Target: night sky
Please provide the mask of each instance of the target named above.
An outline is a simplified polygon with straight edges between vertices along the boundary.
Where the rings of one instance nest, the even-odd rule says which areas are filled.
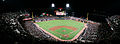
[[[120,6],[120,2],[119,4],[120,0],[112,1],[108,0],[104,1],[106,0],[94,0],[96,1],[88,0],[90,1],[86,0],[82,1],[84,0],[5,0],[6,4],[7,4],[12,7],[31,7],[32,9],[32,7],[36,8],[34,7],[38,8],[42,8],[46,7],[46,8],[50,7],[50,6],[52,2],[56,4],[57,7],[64,7],[66,3],[70,3],[71,7],[76,8],[119,8]],[[3,0],[1,0],[1,1],[2,1]]]
[[[98,10],[106,11],[111,14],[115,14],[113,13],[118,14],[120,14],[120,0],[112,0],[114,1],[106,0],[83,0],[85,1],[81,0],[5,0],[4,2],[1,0],[0,1],[0,3],[1,1],[3,5],[4,4],[10,7],[15,8],[50,8],[51,7],[51,3],[55,3],[55,7],[59,8],[64,7],[65,7],[65,4],[68,3],[69,3],[71,8],[74,9],[76,9],[76,11],[80,11],[80,10],[84,12],[84,10],[85,12],[87,7],[87,10],[92,11],[88,9],[90,8],[91,9],[97,9],[95,10],[99,9]]]

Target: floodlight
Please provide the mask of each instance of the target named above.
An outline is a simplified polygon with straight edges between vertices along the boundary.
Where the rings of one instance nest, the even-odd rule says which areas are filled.
[[[70,6],[67,2],[66,7],[68,8]]]
[[[55,5],[56,4],[52,3],[51,7],[55,7]]]

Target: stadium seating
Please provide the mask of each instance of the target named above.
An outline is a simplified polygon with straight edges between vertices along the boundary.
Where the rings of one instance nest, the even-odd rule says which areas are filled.
[[[22,43],[26,42],[29,43],[38,42],[42,41],[40,42],[44,42],[46,41],[52,43],[50,42],[59,43],[82,43],[91,42],[95,42],[107,40],[111,40],[111,41],[115,39],[120,39],[119,37],[120,37],[119,35],[120,27],[119,28],[120,24],[120,19],[119,15],[111,16],[110,18],[106,18],[109,19],[106,21],[110,23],[110,27],[109,24],[105,23],[100,23],[88,20],[75,17],[63,17],[64,19],[62,20],[71,20],[80,21],[87,24],[87,28],[85,28],[85,29],[79,37],[73,41],[65,41],[63,42],[56,39],[50,35],[46,33],[42,30],[38,29],[35,24],[31,21],[25,21],[24,23],[22,17],[24,17],[19,15],[22,14],[18,12],[14,13],[5,13],[1,15],[0,16],[0,29],[1,27],[0,34],[0,40],[6,41],[9,42],[14,42],[12,43],[17,42],[24,42]],[[54,20],[58,17],[42,17],[40,18],[35,18],[35,21],[38,22],[45,21]],[[110,29],[112,28],[115,30]]]

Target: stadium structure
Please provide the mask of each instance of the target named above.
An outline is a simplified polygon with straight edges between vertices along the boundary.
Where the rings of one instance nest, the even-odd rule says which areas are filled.
[[[108,44],[115,40],[120,40],[119,32],[120,26],[119,28],[120,24],[120,17],[119,15],[109,16],[104,18],[100,16],[99,15],[98,13],[88,13],[90,14],[89,16],[89,20],[88,18],[88,14],[85,16],[87,16],[86,18],[82,18],[74,16],[74,14],[68,14],[73,12],[71,12],[66,11],[64,8],[60,8],[56,10],[53,10],[52,12],[48,11],[49,12],[53,14],[45,13],[45,12],[38,16],[39,15],[33,15],[35,14],[31,11],[33,10],[27,10],[24,12],[18,12],[2,13],[0,16],[0,29],[1,27],[0,34],[0,40],[5,41],[6,41],[5,43],[9,42],[15,44],[30,44],[45,43],[56,44],[61,43],[65,44],[69,43],[67,44],[74,43],[99,43],[101,44],[106,43]],[[38,13],[37,9],[36,11],[33,12],[36,12],[37,11]],[[56,13],[52,13],[53,11]],[[98,14],[98,17],[97,16],[96,14]],[[98,21],[95,21],[96,20]],[[100,21],[102,22],[99,22]]]
[[[62,0],[57,1],[59,0],[54,1],[50,0],[41,0],[37,1],[33,0],[34,1],[27,0],[29,1],[23,0],[16,0],[18,1],[12,0],[1,0],[0,3],[0,41],[1,39],[0,43],[7,44],[90,44],[88,43],[93,44],[112,44],[119,43],[120,37],[120,15],[119,11],[120,9],[118,9],[115,7],[119,7],[119,1],[110,1],[112,2],[106,1],[99,1],[95,2],[95,1],[90,2],[84,1],[86,2],[80,3],[83,1],[77,0],[79,1],[73,0],[66,0],[62,1]],[[99,8],[101,7],[106,7],[104,8]],[[97,9],[96,6],[99,6]],[[47,7],[51,5],[51,7]],[[105,3],[100,3],[103,2]],[[93,5],[96,4],[98,5]],[[66,3],[66,7],[65,5]],[[110,8],[111,6],[112,8]],[[113,8],[114,6],[115,8]],[[99,3],[101,4],[98,4]]]
[[[18,12],[14,13],[5,13],[0,16],[2,22],[0,22],[1,23],[0,27],[1,26],[1,33],[3,33],[7,35],[4,39],[6,39],[5,41],[21,43],[21,42],[26,43],[98,43],[102,42],[105,43],[109,43],[104,41],[106,40],[111,41],[116,39],[117,37],[120,38],[115,34],[119,34],[119,23],[120,25],[119,20],[120,22],[119,17],[119,15],[111,16],[110,18],[106,18],[107,23],[102,23],[89,20],[81,18],[70,16],[59,17],[57,16],[38,17],[30,18],[30,14],[26,13],[23,13]],[[12,41],[7,40],[7,38],[6,37],[11,40],[12,39]],[[5,28],[3,27],[2,26],[5,26]],[[2,36],[4,35],[2,34],[1,34]],[[12,36],[13,38],[11,38]],[[117,20],[114,20],[115,19]]]

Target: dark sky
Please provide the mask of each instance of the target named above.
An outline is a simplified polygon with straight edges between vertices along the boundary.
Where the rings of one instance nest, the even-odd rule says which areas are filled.
[[[114,12],[118,11],[119,13],[120,9],[120,0],[112,0],[114,1],[108,0],[83,0],[85,1],[81,0],[5,0],[4,3],[10,7],[17,8],[50,8],[51,7],[51,3],[55,3],[55,5],[57,8],[60,7],[65,7],[65,4],[68,3],[69,3],[71,8],[73,9],[82,8],[83,9],[84,8],[104,8],[104,11],[106,8],[106,10],[111,12],[112,11],[116,11]],[[3,1],[1,0],[0,0],[1,3]],[[109,10],[112,9],[115,9],[113,10]],[[100,10],[101,9],[99,9],[99,10]],[[110,9],[109,9],[109,8],[110,8]]]
[[[89,8],[93,8],[91,9],[98,8],[98,10],[107,11],[109,13],[115,13],[120,14],[119,11],[120,13],[120,0],[112,0],[114,1],[108,0],[5,0],[5,2],[3,2],[10,7],[17,8],[50,8],[51,7],[51,3],[55,3],[55,5],[57,8],[60,7],[65,7],[65,4],[68,3],[69,3],[71,8],[73,9],[77,9],[75,10],[78,11],[82,10],[87,11],[84,9]],[[2,0],[0,0],[0,2],[2,2],[3,4]],[[87,9],[90,11],[92,10]]]
[[[70,6],[74,8],[119,8],[120,6],[120,0],[111,1],[109,0],[94,0],[96,1],[90,0],[89,1],[87,0],[82,1],[84,0],[5,0],[6,4],[7,4],[12,7],[24,7],[22,8],[26,7],[30,8],[28,7],[41,8],[45,8],[43,7],[49,8],[52,2],[55,3],[56,6],[59,7],[64,7],[66,3],[70,3]]]

